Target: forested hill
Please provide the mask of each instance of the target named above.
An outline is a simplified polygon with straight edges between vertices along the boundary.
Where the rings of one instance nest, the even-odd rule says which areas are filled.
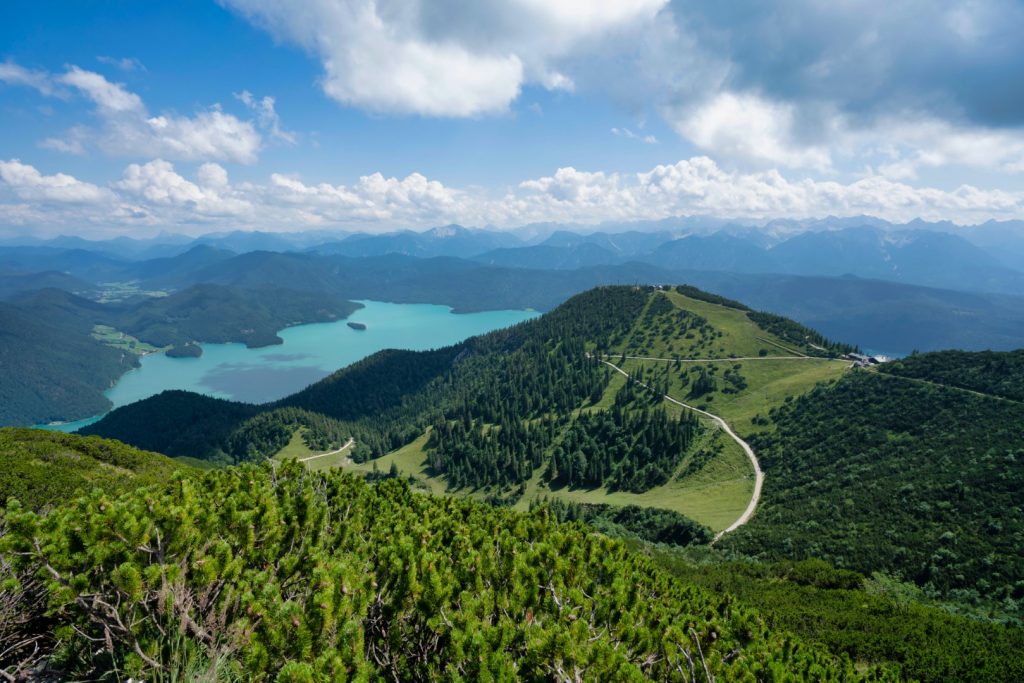
[[[535,320],[468,340],[451,348],[424,352],[384,351],[339,371],[299,393],[258,409],[175,391],[118,409],[83,432],[113,437],[174,455],[237,459],[228,445],[232,433],[257,412],[267,412],[295,408],[347,423],[358,436],[360,457],[379,456],[410,441],[440,418],[465,420],[480,427],[547,418],[561,420],[589,401],[601,400],[612,374],[596,357],[601,354],[623,351],[638,355],[658,353],[718,357],[799,353],[826,355],[843,350],[797,324],[780,325],[781,318],[759,315],[705,293],[695,300],[695,289],[664,291],[642,287],[615,286],[592,289]],[[537,464],[504,461],[503,474],[475,475],[454,485],[518,484]],[[264,453],[287,444],[289,430],[261,430],[268,442],[256,451]],[[513,455],[489,440],[478,457],[507,458]],[[447,455],[434,462],[443,475],[448,471]],[[712,319],[689,312],[686,307],[703,309]],[[549,436],[537,432],[547,449]],[[565,425],[550,427],[560,432]]]
[[[0,551],[20,578],[48,562],[46,595],[29,594],[35,622],[64,635],[60,678],[86,677],[113,668],[138,678],[166,665],[174,671],[217,670],[241,680],[566,678],[586,680],[1020,680],[1022,589],[1024,408],[997,379],[1013,358],[929,354],[908,359],[890,373],[850,369],[850,362],[829,358],[849,349],[793,323],[686,286],[676,288],[610,287],[588,291],[538,319],[431,352],[382,351],[276,404],[252,406],[173,391],[115,411],[88,430],[174,455],[193,455],[229,467],[121,497],[100,493],[58,507],[44,519],[12,509]],[[751,522],[707,546],[751,501],[752,470],[741,449],[710,422],[662,398],[664,394],[722,417],[754,446],[767,478]],[[167,639],[167,622],[187,625],[176,641]],[[958,364],[970,380],[947,386]],[[97,596],[116,611],[99,609],[80,595]],[[118,630],[129,613],[137,628]],[[77,594],[61,583],[74,575]],[[371,487],[339,468],[364,475]]]
[[[931,382],[1024,402],[1024,349],[1011,352],[979,352],[947,351],[912,355],[885,365],[882,370],[889,374]]]
[[[1024,512],[1024,404],[913,379],[858,370],[833,385],[820,387],[771,414],[775,429],[753,441],[767,478],[760,510],[750,523],[722,541],[725,547],[765,559],[817,557],[865,573],[883,571],[920,586],[933,595],[1019,620],[1024,614]],[[906,367],[937,381],[959,364],[971,387],[990,386],[970,373],[980,367],[1013,365],[1013,358],[1001,359],[986,354],[940,355],[908,360]],[[936,373],[925,371],[934,362]]]
[[[108,410],[111,402],[101,393],[118,377],[138,364],[136,357],[100,343],[90,336],[93,324],[45,316],[10,303],[0,302],[0,424],[32,424],[90,416]]]

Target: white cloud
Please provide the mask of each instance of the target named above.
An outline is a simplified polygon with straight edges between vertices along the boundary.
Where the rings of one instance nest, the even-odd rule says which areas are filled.
[[[177,173],[171,163],[158,158],[144,165],[132,164],[127,167],[122,180],[113,185],[129,199],[152,207],[166,207],[181,211],[185,220],[214,217],[236,217],[244,214],[252,208],[249,201],[232,195],[225,169],[216,164],[203,164],[197,174],[201,184],[193,183]]]
[[[557,62],[582,44],[615,29],[653,18],[669,0],[480,0],[469,7],[460,2],[413,0],[314,0],[300,5],[282,0],[220,0],[281,39],[300,44],[321,58],[325,74],[321,84],[326,94],[342,103],[384,112],[463,117],[506,111],[526,83],[537,83],[549,89],[572,90],[573,79],[558,68]]]
[[[261,128],[273,138],[291,144],[295,144],[296,140],[295,134],[282,128],[280,117],[275,108],[276,100],[273,96],[256,97],[246,89],[236,94],[235,97],[258,115],[258,122]]]
[[[58,78],[58,82],[74,87],[80,91],[97,105],[102,113],[109,114],[118,114],[125,113],[142,114],[146,111],[139,96],[126,90],[122,84],[109,82],[104,76],[97,73],[84,70],[76,66],[70,66],[66,73]]]
[[[676,215],[713,215],[722,217],[762,219],[785,217],[798,218],[868,214],[899,221],[921,218],[978,222],[993,218],[1024,218],[1024,193],[980,190],[966,185],[951,191],[912,186],[875,175],[849,184],[809,179],[789,180],[776,170],[748,173],[724,170],[708,157],[696,157],[668,165],[660,165],[648,172],[633,174],[610,174],[581,172],[571,168],[560,169],[552,176],[521,183],[522,193],[505,197],[506,225],[537,221],[598,222],[606,220],[659,219]]]
[[[614,127],[609,131],[613,134],[619,137],[640,141],[646,144],[657,144],[658,142],[657,138],[653,135],[647,134],[649,135],[638,134],[627,128],[622,128]]]
[[[17,158],[7,161],[0,161],[0,179],[18,199],[46,204],[50,202],[70,204],[97,203],[113,199],[114,195],[108,190],[80,180],[66,174],[43,175],[33,166],[21,163]]]
[[[826,172],[833,164],[827,147],[800,142],[796,137],[794,107],[788,104],[771,102],[753,95],[723,92],[694,108],[686,109],[677,115],[668,114],[678,132],[703,150],[722,158],[761,168],[780,166],[788,168],[810,168]]]
[[[192,117],[158,116],[145,119],[144,126],[136,126],[134,122],[114,125],[116,136],[109,137],[105,142],[106,148],[128,154],[160,155],[183,160],[220,159],[247,164],[256,162],[262,142],[261,137],[252,123],[223,112],[218,108],[200,112]]]
[[[47,138],[38,143],[41,147],[68,154],[80,155],[84,155],[86,151],[84,135],[79,134],[75,129],[71,129],[64,138]]]
[[[0,63],[0,81],[8,85],[30,87],[47,96],[54,96],[58,94],[58,89],[49,74],[45,71],[28,69],[10,61]]]
[[[353,221],[375,223],[391,221],[400,224],[420,224],[426,216],[432,216],[431,220],[450,221],[469,214],[473,209],[465,193],[446,187],[439,182],[430,180],[416,172],[403,179],[384,177],[380,172],[361,177],[353,186],[335,185],[324,183],[313,186],[307,185],[294,178],[279,174],[272,175],[267,202],[297,207],[304,212],[303,221],[320,223]]]
[[[96,60],[103,64],[114,67],[125,72],[142,71],[146,71],[145,67],[137,58],[131,57],[118,58],[107,56],[98,56]]]
[[[262,129],[275,139],[294,143],[294,135],[282,128],[273,97],[256,98],[246,91],[241,99],[256,115],[256,120],[244,120],[223,111],[218,104],[189,116],[168,113],[152,115],[140,97],[121,84],[110,81],[101,74],[72,65],[61,75],[27,70],[11,62],[0,64],[0,79],[8,83],[33,87],[45,95],[59,95],[70,89],[82,95],[94,104],[101,123],[98,129],[82,126],[73,127],[63,136],[48,137],[40,143],[44,148],[81,155],[93,144],[108,154],[141,157],[161,157],[178,160],[219,160],[250,164],[255,162],[263,145]]]
[[[121,179],[103,188],[64,174],[46,175],[16,160],[0,162],[0,227],[30,224],[58,231],[65,226],[87,230],[132,232],[168,229],[191,232],[219,229],[302,229],[313,226],[382,231],[405,227],[426,227],[449,223],[511,227],[536,222],[598,223],[604,221],[652,220],[681,215],[712,215],[725,218],[756,219],[872,215],[896,221],[918,218],[976,223],[991,219],[1024,219],[1024,192],[985,190],[965,184],[951,191],[917,186],[875,173],[849,183],[808,178],[792,179],[775,170],[748,173],[724,169],[707,157],[694,157],[639,173],[610,173],[561,168],[549,176],[526,180],[497,197],[476,189],[453,188],[415,172],[401,179],[377,173],[363,176],[351,184],[308,183],[294,176],[272,173],[267,183],[232,183],[224,167],[214,163],[200,165],[190,180],[165,159],[127,166]]]

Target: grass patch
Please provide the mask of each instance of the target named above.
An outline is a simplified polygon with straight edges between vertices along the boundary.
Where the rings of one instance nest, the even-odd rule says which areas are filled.
[[[103,325],[94,325],[91,336],[106,345],[137,355],[162,351],[163,349],[141,341],[134,337],[109,326]]]
[[[627,359],[622,369],[634,375],[640,367],[647,377],[660,377],[662,373],[668,372],[670,396],[694,406],[704,406],[706,410],[723,418],[740,434],[749,434],[763,428],[752,421],[758,415],[766,417],[772,408],[782,405],[787,397],[798,396],[809,391],[818,383],[837,380],[848,370],[849,362],[836,359],[787,359],[751,360],[731,363],[682,363],[677,369],[672,362]],[[698,366],[703,367],[715,378],[717,390],[696,398],[691,395],[692,384],[699,371]],[[725,390],[736,388],[724,377],[727,370],[742,377],[746,387],[730,392]]]
[[[300,428],[293,432],[291,439],[287,445],[274,455],[272,459],[281,462],[290,459],[300,459],[308,457],[316,454],[306,444],[303,437],[306,428]]]

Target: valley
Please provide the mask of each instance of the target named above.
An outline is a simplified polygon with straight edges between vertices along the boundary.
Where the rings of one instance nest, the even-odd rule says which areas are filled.
[[[1016,383],[1003,381],[1020,373],[1016,354],[923,354],[864,370],[845,357],[855,349],[785,318],[753,311],[738,302],[685,286],[604,286],[579,295],[547,314],[432,350],[379,350],[294,393],[259,405],[174,390],[119,407],[71,438],[102,445],[108,438],[174,456],[175,482],[199,476],[207,487],[269,486],[258,505],[279,516],[304,486],[314,508],[338,499],[315,492],[344,490],[357,497],[363,479],[392,506],[442,510],[432,514],[497,514],[506,524],[570,522],[587,537],[616,539],[631,557],[650,557],[649,571],[743,596],[732,611],[753,604],[773,625],[784,624],[818,666],[843,668],[829,657],[856,657],[858,671],[880,680],[892,675],[940,681],[981,663],[937,657],[949,638],[966,639],[985,651],[995,678],[1010,681],[1015,664],[1009,654],[1021,637],[1016,599],[1024,574],[1012,548],[1020,539],[1019,485]],[[360,340],[388,326],[371,301],[356,316],[371,323],[364,332],[329,323]],[[58,479],[51,487],[115,486],[115,481],[89,474],[85,480]],[[967,459],[960,462],[950,444],[969,429]],[[46,470],[28,469],[21,476],[32,491]],[[882,625],[905,640],[880,640],[871,634]],[[853,628],[824,608],[849,609]],[[458,586],[458,577],[426,578],[438,586]],[[191,485],[174,484],[169,496],[190,495]],[[866,543],[883,548],[886,558],[865,554]],[[566,604],[557,587],[546,605]],[[906,652],[908,641],[932,658]],[[942,503],[949,494],[958,497],[959,508]],[[277,503],[269,491],[292,491]],[[446,615],[464,609],[446,602]],[[983,535],[998,528],[999,540]],[[877,529],[866,542],[864,528]]]
[[[0,683],[1024,683],[1024,67],[1024,0],[869,3],[836,2],[292,0],[93,2],[8,0],[0,8]]]

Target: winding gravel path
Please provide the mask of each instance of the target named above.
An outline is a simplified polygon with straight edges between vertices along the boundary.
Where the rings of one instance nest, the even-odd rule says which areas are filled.
[[[337,454],[352,446],[355,442],[354,438],[350,438],[348,442],[341,447],[335,450],[303,458],[298,459],[298,462],[305,462],[319,458]]]
[[[760,500],[764,479],[764,474],[760,467],[759,462],[753,450],[748,443],[741,439],[721,417],[682,402],[666,394],[663,398],[672,403],[710,418],[731,438],[740,446],[752,464],[755,474],[754,488],[751,499],[741,516],[729,526],[716,534],[713,542],[717,541],[725,534],[733,531],[748,522],[753,515]],[[608,361],[599,359],[604,363],[629,379],[630,375],[618,366]],[[645,388],[652,389],[649,385],[639,382]]]

